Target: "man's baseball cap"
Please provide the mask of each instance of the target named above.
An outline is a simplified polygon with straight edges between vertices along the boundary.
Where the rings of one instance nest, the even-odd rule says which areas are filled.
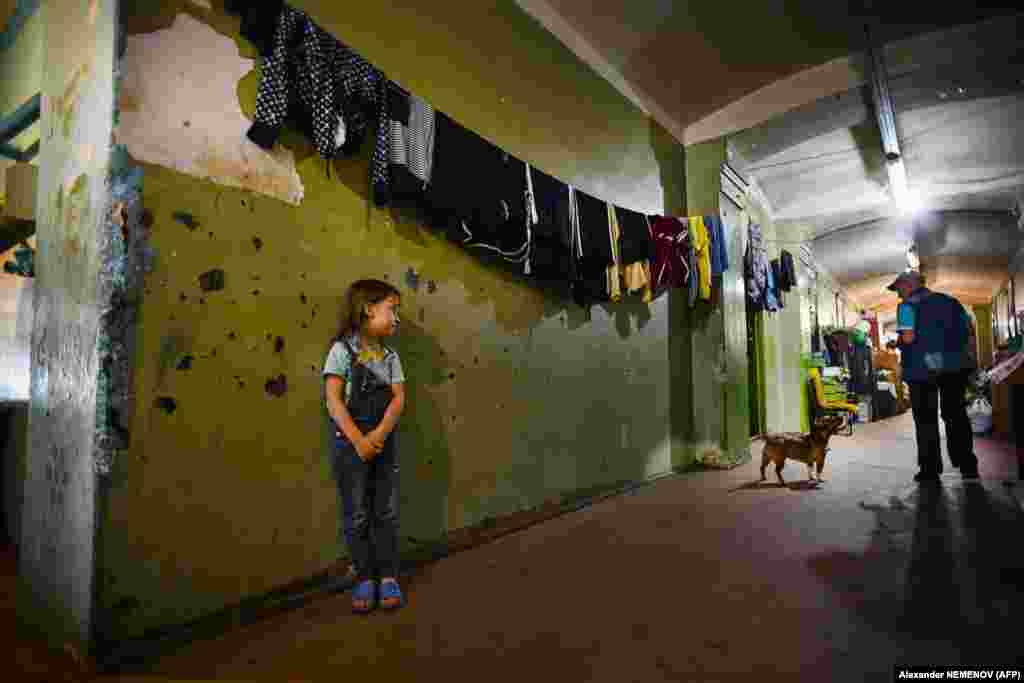
[[[924,281],[922,276],[918,271],[910,270],[906,270],[899,274],[899,276],[886,288],[891,291],[897,291],[898,286],[905,283],[917,286],[922,286]]]

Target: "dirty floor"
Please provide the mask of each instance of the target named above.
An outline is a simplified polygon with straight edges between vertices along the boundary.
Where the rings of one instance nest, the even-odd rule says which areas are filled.
[[[187,647],[152,662],[142,676],[123,674],[119,680],[338,680],[486,680],[490,683],[530,680],[642,682],[718,680],[726,674],[744,674],[740,680],[888,681],[894,664],[1024,665],[1020,628],[1024,605],[1024,486],[1005,484],[1017,475],[1015,449],[1002,441],[976,439],[982,481],[963,484],[949,466],[940,486],[917,486],[911,479],[917,468],[911,415],[859,427],[854,438],[834,437],[823,485],[806,486],[806,467],[790,462],[783,472],[790,484],[758,483],[759,444],[752,462],[733,471],[700,473],[669,479],[458,554],[417,571],[404,582],[410,604],[399,612],[352,616],[347,594],[330,595],[299,609]]]

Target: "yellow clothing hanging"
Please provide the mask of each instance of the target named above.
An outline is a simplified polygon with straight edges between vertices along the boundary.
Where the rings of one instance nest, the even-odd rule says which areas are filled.
[[[709,232],[701,215],[689,218],[690,233],[698,267],[699,295],[703,300],[711,300],[711,277],[710,244]],[[696,274],[691,273],[691,278]]]

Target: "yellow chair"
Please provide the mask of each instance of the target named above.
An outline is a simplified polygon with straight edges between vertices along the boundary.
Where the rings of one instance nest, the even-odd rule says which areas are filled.
[[[814,418],[831,414],[837,414],[845,417],[847,428],[846,435],[853,435],[853,420],[850,418],[858,413],[858,405],[844,401],[827,400],[825,393],[824,385],[818,368],[809,368],[808,372],[812,389],[811,394],[813,399],[812,403],[815,413]]]

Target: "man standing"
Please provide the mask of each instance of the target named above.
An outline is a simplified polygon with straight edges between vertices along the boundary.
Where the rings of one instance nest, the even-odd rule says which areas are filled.
[[[887,288],[898,293],[902,301],[899,319],[899,339],[897,344],[901,351],[902,378],[909,386],[913,418],[915,423],[919,470],[914,480],[918,482],[938,481],[943,468],[938,421],[940,401],[942,418],[946,426],[947,452],[952,465],[959,469],[964,479],[978,478],[977,459],[973,449],[973,436],[965,405],[965,392],[970,374],[976,364],[968,346],[973,337],[973,326],[965,309],[957,299],[925,288],[921,274],[916,271],[905,271]]]

